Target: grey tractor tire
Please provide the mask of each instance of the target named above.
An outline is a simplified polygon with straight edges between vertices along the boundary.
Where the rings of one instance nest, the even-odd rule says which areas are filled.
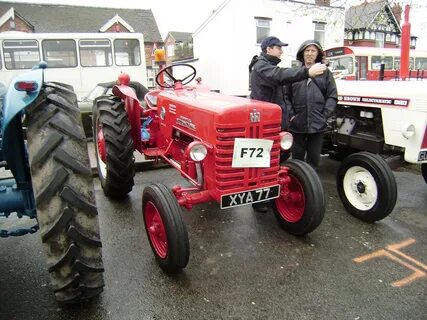
[[[379,155],[367,152],[359,152],[348,156],[341,164],[338,170],[337,179],[337,187],[339,195],[344,206],[350,214],[366,222],[373,222],[378,221],[388,216],[394,208],[397,200],[397,186],[395,178],[391,169],[385,160]],[[375,194],[370,190],[376,190],[376,197],[370,196]]]
[[[58,83],[46,83],[41,90],[39,97],[27,108],[26,116],[28,121],[27,142],[32,183],[36,204],[38,222],[40,227],[43,246],[47,261],[51,282],[57,301],[62,304],[76,303],[98,295],[104,288],[102,254],[98,216],[86,142],[81,123],[77,100],[72,87]]]
[[[101,96],[94,102],[93,111],[93,133],[96,149],[98,145],[98,129],[101,128],[105,140],[106,158],[105,164],[100,163],[100,157],[97,148],[96,157],[99,176],[104,193],[110,198],[121,199],[125,198],[132,189],[134,184],[135,168],[134,161],[134,144],[131,135],[131,127],[129,123],[127,113],[124,107],[124,103],[118,98],[114,96]],[[105,171],[101,170],[101,165],[105,165]]]

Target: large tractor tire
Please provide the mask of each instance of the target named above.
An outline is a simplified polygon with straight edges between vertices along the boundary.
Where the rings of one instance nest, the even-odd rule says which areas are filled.
[[[186,227],[181,217],[181,211],[176,199],[170,190],[161,184],[152,184],[144,189],[142,205],[143,215],[145,227],[148,239],[153,252],[160,267],[167,273],[173,274],[181,271],[188,263],[190,254],[188,234]]]
[[[281,185],[280,196],[270,202],[271,206],[280,226],[288,232],[294,235],[301,236],[310,233],[319,226],[323,219],[325,211],[325,197],[323,187],[319,177],[313,168],[305,162],[294,159],[289,159],[282,165],[289,168],[288,174],[291,182]]]
[[[99,98],[94,102],[93,113],[93,126],[97,165],[99,177],[104,192],[109,198],[121,199],[125,198],[132,189],[134,182],[135,169],[134,164],[134,144],[131,135],[131,127],[129,123],[127,113],[124,107],[124,103],[118,98],[113,96],[104,96]]]
[[[373,222],[378,221],[388,216],[394,208],[397,198],[397,185],[392,171],[389,166],[379,155],[366,152],[361,152],[350,155],[342,162],[339,168],[337,178],[337,186],[339,195],[346,209],[354,216],[362,220],[369,222]]]
[[[27,142],[32,182],[36,203],[38,221],[40,228],[44,251],[47,257],[48,270],[57,301],[64,304],[79,302],[98,295],[104,288],[102,255],[99,224],[86,141],[80,120],[80,116],[76,97],[71,87],[58,83],[45,83],[38,98],[28,107],[26,115],[28,121]]]
[[[424,179],[427,184],[427,163],[423,163],[422,165],[421,163],[421,172]]]

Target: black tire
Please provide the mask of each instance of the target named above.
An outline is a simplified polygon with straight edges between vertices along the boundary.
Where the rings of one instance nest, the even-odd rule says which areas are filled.
[[[132,189],[134,182],[135,169],[134,162],[134,144],[131,135],[131,127],[129,123],[127,113],[124,108],[124,104],[119,98],[112,96],[104,96],[99,98],[94,102],[93,113],[93,133],[98,173],[102,188],[105,194],[109,197],[117,199],[124,199]],[[104,141],[100,137],[100,132],[103,136]]]
[[[188,263],[190,254],[188,233],[185,225],[181,217],[181,210],[174,195],[163,184],[151,184],[144,189],[143,194],[142,207],[145,227],[148,239],[153,252],[160,267],[167,273],[173,274],[181,271]]]
[[[422,163],[421,166],[421,172],[424,179],[427,184],[427,163]]]
[[[289,184],[285,184],[281,186],[281,193],[279,197],[270,202],[271,206],[280,226],[288,232],[294,235],[301,236],[311,232],[319,226],[323,219],[325,211],[325,199],[323,187],[319,177],[313,168],[305,162],[294,159],[289,159],[282,165],[289,168],[289,176],[291,180]]]
[[[76,303],[98,295],[103,289],[104,284],[100,232],[92,178],[87,151],[87,145],[80,120],[76,97],[71,87],[57,83],[45,83],[38,98],[27,108],[28,130],[28,137],[27,141],[33,188],[36,202],[37,216],[51,281],[58,303]]]
[[[371,222],[378,221],[388,216],[394,208],[397,198],[397,187],[394,175],[388,164],[379,155],[366,152],[360,152],[351,155],[342,162],[338,170],[337,179],[337,186],[339,195],[344,206],[350,214],[364,221]]]

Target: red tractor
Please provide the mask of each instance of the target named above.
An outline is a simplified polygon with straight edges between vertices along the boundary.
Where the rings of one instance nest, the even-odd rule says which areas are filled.
[[[130,78],[123,73],[113,89],[113,96],[102,96],[93,103],[93,125],[97,164],[101,184],[105,194],[113,198],[124,198],[132,189],[134,182],[134,150],[142,153],[146,158],[164,161],[177,169],[193,186],[187,188],[177,185],[170,189],[160,183],[154,183],[144,188],[142,204],[143,216],[148,239],[158,263],[163,270],[169,273],[175,273],[186,267],[189,259],[189,242],[186,227],[182,220],[180,206],[189,210],[196,204],[216,200],[222,209],[261,202],[268,202],[283,229],[294,235],[304,235],[314,230],[322,221],[325,210],[325,199],[322,184],[316,172],[304,162],[290,159],[280,164],[280,153],[290,149],[293,139],[290,133],[281,131],[281,108],[277,105],[208,91],[197,85],[187,85],[195,78],[196,70],[190,65],[181,64],[164,68],[157,74],[156,81],[160,89],[148,92],[143,103],[139,101],[134,91],[128,85]],[[186,67],[187,72],[177,71]]]

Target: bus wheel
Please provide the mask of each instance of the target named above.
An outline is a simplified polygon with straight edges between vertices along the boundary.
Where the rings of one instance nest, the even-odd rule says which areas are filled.
[[[130,133],[131,129],[126,111],[124,108],[124,104],[120,99],[113,96],[104,96],[99,98],[94,102],[93,111],[93,131],[97,166],[99,177],[104,193],[109,197],[119,199],[125,198],[131,190],[134,184],[134,178],[135,172],[133,151],[134,153],[134,144]]]
[[[346,209],[354,216],[362,220],[369,222],[374,222],[382,219],[389,215],[394,208],[397,198],[397,185],[392,171],[387,163],[378,155],[367,152],[360,152],[348,156],[341,164],[338,171],[337,180],[337,186],[339,195]]]
[[[294,235],[301,236],[311,232],[318,227],[323,219],[325,210],[325,200],[323,186],[315,170],[309,165],[302,161],[294,159],[289,159],[282,165],[289,168],[289,182],[281,186],[280,196],[270,202],[274,213],[281,227],[286,231]]]
[[[153,252],[160,267],[167,273],[171,274],[180,272],[188,264],[190,250],[187,229],[181,217],[181,211],[175,196],[163,184],[152,184],[144,189],[142,205],[144,222],[148,239]]]
[[[92,175],[89,164],[86,139],[83,131],[76,97],[70,86],[57,83],[44,83],[39,96],[28,108],[26,113],[28,121],[27,142],[32,184],[36,202],[37,218],[40,228],[42,241],[52,285],[58,303],[63,304],[77,303],[98,295],[104,287],[101,243],[97,209],[95,203]]]
[[[424,179],[427,184],[427,163],[422,163],[421,166],[421,172]]]

